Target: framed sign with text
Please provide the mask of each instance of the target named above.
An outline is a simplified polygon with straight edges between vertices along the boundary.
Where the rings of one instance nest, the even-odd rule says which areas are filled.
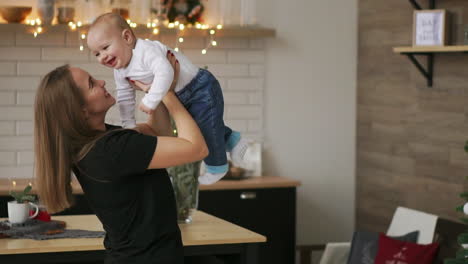
[[[443,46],[448,44],[448,21],[447,14],[446,10],[440,9],[435,10],[414,10],[413,33],[413,46]]]

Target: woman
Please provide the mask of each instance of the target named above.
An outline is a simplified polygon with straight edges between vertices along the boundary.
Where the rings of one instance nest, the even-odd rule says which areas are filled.
[[[115,104],[115,100],[106,90],[104,81],[95,79],[84,70],[66,65],[54,70],[45,76],[41,82],[37,93],[35,105],[35,165],[39,197],[51,213],[59,212],[71,206],[72,202],[70,179],[72,169],[80,183],[86,198],[101,222],[106,232],[104,243],[106,250],[106,263],[183,263],[183,255],[180,231],[177,224],[175,200],[171,183],[165,168],[203,159],[208,153],[207,147],[198,127],[174,94],[170,91],[163,101],[165,108],[162,104],[146,122],[138,125],[136,130],[129,130],[105,124],[105,116],[110,107]],[[178,131],[178,138],[166,136],[171,134],[167,109],[175,121]],[[175,81],[178,74],[178,64],[169,53],[168,58],[175,69]]]

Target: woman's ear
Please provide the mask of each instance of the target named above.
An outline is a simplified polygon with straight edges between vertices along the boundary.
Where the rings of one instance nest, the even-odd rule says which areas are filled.
[[[134,42],[134,37],[130,30],[128,29],[124,29],[122,32],[122,37],[125,42],[129,45],[132,45]]]

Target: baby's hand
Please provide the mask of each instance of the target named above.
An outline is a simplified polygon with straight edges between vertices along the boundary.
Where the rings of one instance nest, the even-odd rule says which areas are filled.
[[[131,85],[134,89],[144,91],[142,92],[148,93],[149,90],[151,86],[151,84],[146,84],[141,82],[137,80],[131,80],[127,78]]]
[[[154,111],[154,110],[149,108],[142,103],[140,103],[139,106],[139,110],[142,110],[140,111],[147,113],[145,114],[151,115]]]

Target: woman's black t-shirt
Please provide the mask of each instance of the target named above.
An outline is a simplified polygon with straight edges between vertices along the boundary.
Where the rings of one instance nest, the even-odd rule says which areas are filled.
[[[183,263],[183,249],[180,232],[177,222],[175,198],[170,180],[165,169],[159,169],[147,170],[157,145],[157,137],[147,136],[133,130],[123,129],[110,132],[97,141],[95,145],[73,170],[82,187],[87,200],[101,222],[106,232],[104,243],[106,250],[106,263],[118,264],[143,263],[147,264],[152,263],[164,264]],[[108,131],[119,127],[106,125]]]

